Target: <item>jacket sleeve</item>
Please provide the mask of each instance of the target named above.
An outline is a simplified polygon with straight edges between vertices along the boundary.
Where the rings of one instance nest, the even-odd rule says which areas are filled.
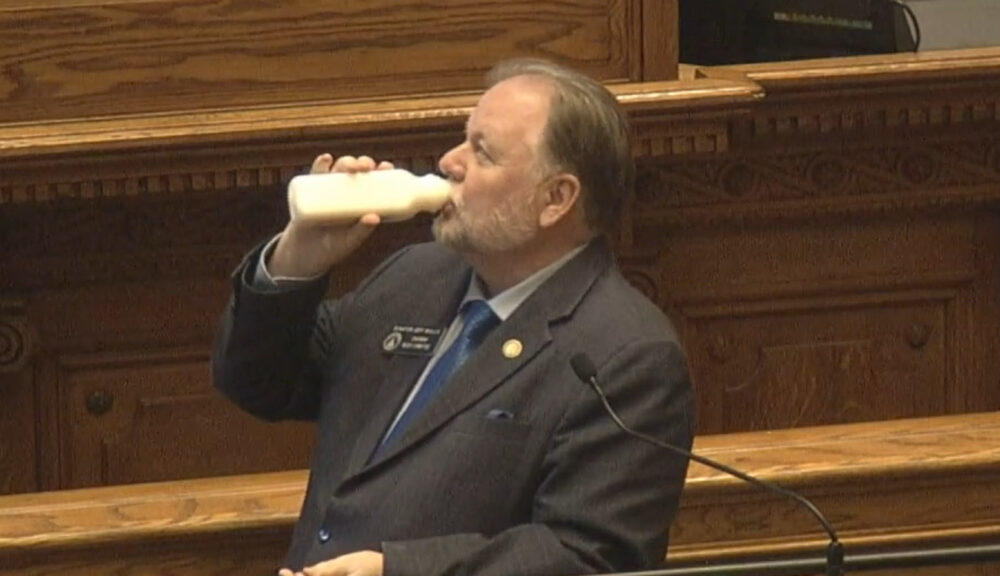
[[[211,362],[213,385],[241,408],[258,417],[272,421],[287,419],[315,420],[320,403],[322,376],[318,371],[336,350],[344,311],[349,309],[356,293],[361,292],[408,249],[401,250],[377,267],[354,291],[337,300],[324,300],[328,282],[328,275],[278,292],[257,290],[253,286],[253,278],[263,245],[248,254],[232,276],[233,293],[221,319]]]
[[[328,353],[336,336],[332,328],[337,311],[337,303],[321,303],[327,284],[326,277],[277,293],[253,289],[253,277],[262,246],[249,253],[232,276],[233,292],[223,314],[216,340],[212,360],[212,384],[235,403],[251,414],[271,421],[289,418],[314,420],[318,399],[318,378],[313,369],[320,357]]]
[[[493,535],[460,534],[382,543],[386,576],[476,575],[485,576],[578,574],[645,569],[661,563],[665,556],[669,527],[676,512],[687,469],[686,459],[627,435],[616,426],[593,390],[576,380],[571,388],[579,391],[552,438],[533,501],[532,522]],[[613,406],[627,426],[682,448],[691,449],[693,422],[692,395],[685,361],[678,345],[672,341],[628,344],[599,368],[598,379]],[[567,378],[576,379],[567,366]]]

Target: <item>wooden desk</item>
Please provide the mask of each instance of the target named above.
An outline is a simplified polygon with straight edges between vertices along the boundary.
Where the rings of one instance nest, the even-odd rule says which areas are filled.
[[[798,491],[812,499],[838,530],[848,552],[955,545],[1000,540],[1000,414],[973,414],[935,418],[699,437],[694,446],[699,453]],[[187,576],[217,573],[266,573],[281,559],[303,496],[306,474],[303,470],[277,473],[0,497],[0,575],[85,574],[102,573]],[[680,511],[672,532],[670,564],[778,557],[823,550],[825,538],[814,519],[798,505],[696,464],[690,469]],[[996,575],[1000,566],[972,566],[925,572],[929,574]]]

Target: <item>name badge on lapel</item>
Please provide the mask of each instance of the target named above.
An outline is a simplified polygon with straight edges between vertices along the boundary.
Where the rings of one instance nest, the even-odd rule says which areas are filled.
[[[440,328],[395,325],[382,342],[383,351],[392,354],[431,356],[444,331]]]

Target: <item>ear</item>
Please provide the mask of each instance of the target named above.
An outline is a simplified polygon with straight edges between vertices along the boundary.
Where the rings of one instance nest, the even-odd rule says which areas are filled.
[[[577,204],[581,202],[581,184],[575,175],[567,173],[561,173],[551,177],[547,183],[543,197],[544,203],[539,214],[539,227],[544,228],[549,228],[561,221],[574,210]]]

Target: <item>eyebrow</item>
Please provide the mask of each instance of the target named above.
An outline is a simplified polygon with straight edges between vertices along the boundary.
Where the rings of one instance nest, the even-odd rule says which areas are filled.
[[[481,132],[474,132],[466,137],[476,146],[483,150],[488,154],[492,155],[492,147],[488,145],[489,143],[485,135]]]

